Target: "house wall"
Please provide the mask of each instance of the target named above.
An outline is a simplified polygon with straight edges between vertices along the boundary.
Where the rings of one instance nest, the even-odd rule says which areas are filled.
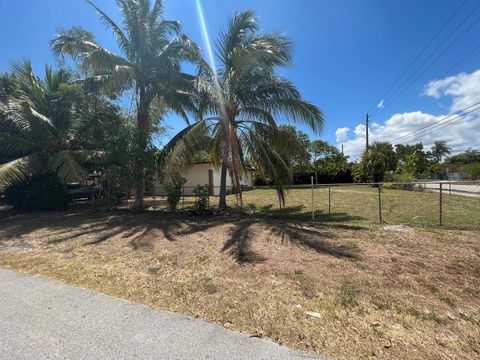
[[[220,190],[221,169],[213,169],[212,167],[213,171],[213,175],[214,193],[215,196],[219,196]],[[246,174],[243,174],[241,179],[240,184],[244,186],[253,186],[253,180],[252,173],[253,175],[253,170],[247,170]],[[232,187],[232,181],[228,172],[227,173],[226,179],[227,189]]]
[[[214,169],[211,163],[193,164],[182,176],[188,179],[184,186],[185,195],[193,195],[193,188],[199,185],[208,185],[208,172],[211,168],[213,171],[213,177],[214,195],[218,197],[220,190],[220,183],[221,173],[220,169]],[[253,170],[247,170],[247,173],[242,176],[241,185],[248,186],[253,186],[253,177],[252,179]],[[163,184],[156,182],[154,188],[154,194],[162,196],[165,195]],[[227,188],[232,186],[232,181],[227,171]]]

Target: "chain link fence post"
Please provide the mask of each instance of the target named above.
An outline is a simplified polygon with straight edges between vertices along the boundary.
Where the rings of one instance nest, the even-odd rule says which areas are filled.
[[[441,183],[439,183],[439,225],[442,226],[443,224],[443,184]]]
[[[382,210],[381,193],[381,189],[382,185],[380,182],[378,185],[378,204],[379,218],[379,222],[382,223]]]
[[[329,184],[328,189],[328,220],[331,221],[331,187]]]
[[[311,176],[311,204],[312,216],[312,220],[313,222],[315,217],[314,202],[314,183],[313,176]]]

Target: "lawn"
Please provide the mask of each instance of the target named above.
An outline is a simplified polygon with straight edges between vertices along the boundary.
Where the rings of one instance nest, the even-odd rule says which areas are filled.
[[[318,187],[313,190],[313,208],[316,219],[322,221],[333,220],[337,222],[363,224],[379,223],[379,197],[378,188],[365,185],[351,185],[347,186],[330,186],[330,217],[329,213],[329,187]],[[392,189],[382,189],[381,193],[382,221],[391,224],[405,224],[427,226],[435,226],[439,224],[440,211],[439,200],[439,193],[431,191],[411,191]],[[284,208],[280,209],[277,193],[274,189],[259,189],[243,192],[243,206],[246,212],[255,214],[281,216],[289,218],[312,218],[312,188],[293,188],[286,191],[286,203]],[[470,197],[458,195],[449,195],[449,191],[444,191],[442,203],[443,225],[448,228],[473,229],[480,229],[480,197]],[[147,201],[151,209],[162,210],[167,208],[166,198],[156,197],[149,197]],[[192,209],[195,197],[186,197],[179,205],[179,210]],[[228,204],[233,207],[237,206],[237,198],[233,195],[229,195],[227,199]],[[218,206],[218,197],[210,197],[210,206]]]
[[[80,209],[66,212],[0,213],[0,266],[32,274],[40,274],[154,307],[183,313],[214,321],[228,328],[271,338],[285,345],[341,359],[363,358],[424,359],[479,358],[480,352],[480,230],[456,230],[434,227],[414,227],[403,233],[389,232],[373,221],[347,221],[339,215],[330,221],[289,218],[231,213],[207,217],[196,217],[183,213],[174,216],[163,212],[136,214],[125,211],[102,212]],[[358,217],[368,207],[358,193]],[[317,317],[307,316],[307,311],[318,313]]]

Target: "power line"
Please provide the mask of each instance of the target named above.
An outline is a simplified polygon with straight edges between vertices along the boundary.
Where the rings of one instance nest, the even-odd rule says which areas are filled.
[[[406,141],[404,140],[410,138],[415,135],[414,139],[417,138],[419,134],[426,132],[433,131],[431,130],[442,128],[448,125],[452,122],[466,117],[468,115],[476,113],[480,111],[480,106],[477,107],[463,114],[459,115],[460,113],[477,105],[480,104],[480,101],[470,106],[455,113],[445,117],[432,124],[427,125],[408,134],[402,136],[392,141],[392,144],[401,141],[399,140]],[[457,116],[454,119],[446,120],[453,116]]]
[[[476,112],[480,110],[480,106],[469,111],[464,114],[458,115],[465,110],[465,109],[458,112],[445,117],[439,120],[432,124],[427,125],[408,134],[402,136],[398,138],[391,142],[397,142],[413,136],[418,136],[418,134],[432,130],[432,129],[444,124],[447,124],[460,118],[465,117],[465,116]],[[453,116],[458,116],[454,118],[449,120],[446,120],[452,117]]]
[[[409,81],[437,52],[463,25],[478,9],[480,6],[480,2],[457,26],[435,49],[434,51],[430,53],[427,57],[416,69],[402,84],[393,94],[387,102],[392,103],[400,96],[414,83],[420,78],[446,53],[480,20],[480,17],[475,20],[456,38],[451,42],[449,46],[432,61],[413,81]]]
[[[480,44],[474,48],[470,51],[457,62],[453,65],[447,70],[437,78],[441,79],[445,77],[451,73],[451,72],[462,64],[469,58],[477,52],[480,48]],[[416,95],[397,112],[401,113],[407,109],[405,108],[407,108],[419,102],[421,98],[417,95]],[[377,116],[381,114],[383,112],[380,112]]]
[[[464,115],[461,115],[444,123],[440,124],[434,128],[430,129],[428,129],[424,132],[427,133],[420,136],[423,136],[429,134],[434,130],[439,130],[444,128],[451,124],[451,122],[458,120],[462,120],[466,119],[466,116],[480,113],[480,107],[469,113]],[[411,142],[409,141],[420,139],[419,135],[417,135],[408,141]]]
[[[447,48],[442,51],[439,55],[435,57],[431,63],[416,77],[411,81],[409,81],[423,66],[443,45],[454,33],[456,33],[471,15],[480,8],[480,2],[461,22],[455,29],[424,61],[403,83],[393,94],[388,101],[388,105],[393,103],[407,90],[415,83],[436,63],[469,31],[475,25],[480,21],[480,16],[476,19],[457,37],[451,42]],[[381,110],[384,111],[385,107]]]
[[[429,127],[433,126],[437,123],[457,115],[460,114],[466,110],[468,110],[480,104],[480,101],[479,101],[465,108],[461,109],[456,112],[444,117],[440,119],[435,123],[431,124],[429,124],[413,131],[409,134],[404,135],[394,140],[394,142],[407,136],[413,134],[422,130]]]
[[[377,102],[367,111],[370,112],[377,106],[377,104],[381,102],[390,91],[411,68],[423,54],[437,38],[450,23],[460,10],[466,4],[467,0],[464,0],[456,9],[454,12],[441,27],[422,50],[418,53],[416,57],[410,63],[407,67],[396,79],[387,89]]]
[[[445,49],[434,61],[430,63],[430,65],[426,68],[397,95],[394,99],[389,102],[392,103],[402,95],[406,90],[423,76],[439,59],[454,46],[456,42],[462,37],[475,25],[480,21],[480,17],[478,17],[473,23],[450,44],[450,46]],[[478,6],[480,7],[480,2]]]

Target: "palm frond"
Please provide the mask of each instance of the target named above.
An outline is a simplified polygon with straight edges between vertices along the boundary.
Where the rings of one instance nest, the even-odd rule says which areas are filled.
[[[176,173],[184,171],[190,164],[191,166],[195,154],[198,150],[205,146],[205,143],[209,141],[208,132],[208,128],[205,121],[201,120],[187,127],[174,136],[165,146],[160,153],[159,160],[161,167],[165,168],[165,173],[168,174]]]
[[[273,99],[259,101],[255,104],[260,108],[271,113],[277,120],[304,124],[310,127],[314,132],[319,133],[322,131],[325,124],[325,119],[323,114],[319,108],[315,105],[306,101],[299,99],[290,99],[287,98],[283,99]]]
[[[129,41],[127,37],[123,32],[119,26],[103,11],[90,0],[86,0],[97,12],[100,16],[101,20],[105,23],[106,26],[112,30],[119,46],[124,53],[128,56],[131,50]]]
[[[45,164],[43,158],[38,154],[31,154],[0,165],[0,189],[1,191],[26,179],[30,176],[36,174],[40,172],[44,169]]]
[[[231,19],[226,31],[221,33],[217,42],[217,47],[216,54],[220,61],[227,70],[232,65],[230,61],[232,53],[237,46],[242,43],[242,41],[254,31],[258,29],[258,25],[255,20],[255,15],[253,11],[249,10],[235,14]]]
[[[51,171],[55,172],[60,180],[65,183],[69,182],[78,181],[82,179],[86,176],[86,170],[79,164],[75,158],[74,154],[67,150],[63,150],[51,156],[48,162],[48,167]]]
[[[41,145],[28,139],[22,137],[13,133],[0,132],[0,152],[7,155],[23,155],[42,150],[45,148]]]

